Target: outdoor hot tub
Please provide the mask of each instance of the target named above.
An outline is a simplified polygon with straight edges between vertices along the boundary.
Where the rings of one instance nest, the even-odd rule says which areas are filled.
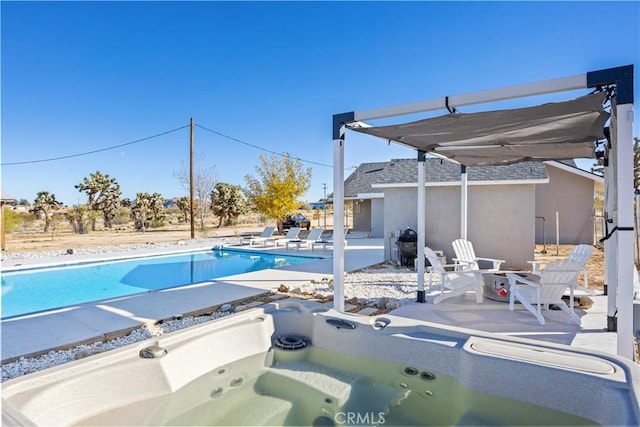
[[[417,425],[639,425],[640,419],[638,406],[639,366],[617,356],[444,326],[393,316],[368,317],[339,313],[315,303],[291,300],[246,311],[204,324],[15,379],[2,383],[2,425]]]

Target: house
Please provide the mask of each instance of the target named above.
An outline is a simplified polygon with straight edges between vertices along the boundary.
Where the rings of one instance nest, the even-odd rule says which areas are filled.
[[[546,162],[524,162],[508,165],[467,167],[468,194],[467,198],[468,236],[481,256],[507,260],[505,267],[516,268],[528,268],[527,260],[533,260],[535,243],[556,243],[556,230],[561,244],[594,243],[594,195],[603,185],[603,177],[580,170],[573,161],[565,162],[550,161]],[[417,163],[415,159],[395,159],[388,162],[363,163],[345,181],[345,204],[350,205],[353,213],[353,231],[368,231],[371,237],[385,238],[385,259],[394,259],[395,237],[407,227],[417,230]],[[455,163],[430,157],[425,164],[426,188],[426,244],[436,250],[442,250],[449,259],[453,257],[451,242],[461,236],[461,166]]]

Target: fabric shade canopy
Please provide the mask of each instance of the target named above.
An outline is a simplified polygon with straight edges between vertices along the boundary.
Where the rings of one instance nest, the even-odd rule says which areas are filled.
[[[602,92],[585,96],[568,101],[510,110],[500,110],[467,114],[454,113],[404,124],[374,127],[360,127],[357,122],[347,126],[352,130],[390,140],[423,151],[443,156],[467,166],[509,164],[529,160],[557,160],[594,157],[594,142],[604,138],[604,126],[610,115],[603,109],[606,93]]]

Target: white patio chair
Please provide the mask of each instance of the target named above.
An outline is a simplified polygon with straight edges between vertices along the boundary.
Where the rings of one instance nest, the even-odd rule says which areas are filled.
[[[320,227],[318,228],[314,228],[310,230],[306,238],[302,239],[294,239],[286,241],[286,249],[288,250],[290,245],[295,245],[298,251],[302,246],[311,247],[311,245],[319,240],[324,230],[324,229]]]
[[[312,251],[315,250],[315,246],[322,246],[323,250],[326,250],[327,246],[333,246],[334,244],[334,240],[332,239],[324,240],[326,239],[320,239],[317,241],[312,243],[311,245]],[[346,237],[348,233],[348,227],[344,227],[343,229],[344,241],[344,246],[347,246],[347,242]]]
[[[242,238],[241,243],[242,245],[247,243],[251,246],[259,243],[264,244],[267,239],[272,237],[272,236],[275,231],[276,227],[272,226],[267,226],[269,227],[265,227],[261,234],[258,236],[247,236]]]
[[[574,290],[580,290],[591,295],[596,293],[592,290],[588,290],[588,269],[586,265],[593,251],[593,246],[584,244],[574,246],[574,247],[567,258],[578,263],[583,274],[583,278],[584,286],[579,285],[576,281],[573,286]],[[549,261],[528,261],[532,266],[533,273],[540,275],[543,268]]]
[[[522,277],[516,273],[506,273],[510,287],[510,293],[509,310],[514,311],[516,298],[529,312],[531,312],[542,326],[546,323],[542,313],[542,309],[548,309],[550,303],[555,305],[568,315],[574,323],[581,325],[581,319],[574,313],[573,294],[573,284],[580,271],[580,266],[577,262],[567,259],[553,261],[548,264],[542,273],[538,282],[532,281]],[[562,298],[568,286],[570,290],[570,306],[566,305]]]
[[[277,238],[269,238],[265,240],[265,245],[269,245],[268,244],[273,242],[275,247],[278,247],[281,242],[284,246],[289,241],[298,239],[298,236],[301,230],[301,227],[291,227],[283,238],[275,239]]]
[[[469,270],[461,271],[447,271],[446,267],[455,267],[458,265],[442,265],[440,258],[430,247],[424,247],[425,256],[429,261],[431,265],[426,268],[429,273],[429,286],[431,289],[433,281],[431,276],[434,272],[439,274],[440,280],[441,287],[440,294],[434,298],[433,303],[436,304],[446,299],[464,294],[469,291],[475,291],[477,303],[483,303],[482,282],[481,271],[473,271]],[[449,289],[449,291],[445,293],[445,289]]]
[[[481,270],[477,261],[492,261],[493,267],[489,269],[484,269],[484,271],[499,271],[501,264],[505,262],[505,260],[489,258],[481,258],[476,256],[472,243],[470,241],[463,239],[456,239],[452,244],[456,257],[452,260],[463,270]]]

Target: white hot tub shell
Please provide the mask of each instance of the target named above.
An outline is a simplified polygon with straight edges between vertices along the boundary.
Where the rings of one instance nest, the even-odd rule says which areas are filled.
[[[132,425],[164,422],[159,419],[149,419],[142,404],[137,410],[135,403],[171,394],[217,368],[245,358],[272,352],[275,337],[287,335],[307,337],[313,347],[343,353],[347,355],[393,362],[400,365],[427,367],[431,371],[456,378],[462,387],[485,394],[532,404],[580,416],[602,425],[639,425],[638,393],[639,379],[638,365],[613,355],[576,349],[567,346],[506,337],[412,320],[390,315],[370,317],[340,313],[309,302],[285,301],[250,310],[187,329],[4,382],[2,386],[2,425],[77,425],[88,422],[109,424],[108,413],[124,406],[132,409],[127,418]],[[141,350],[160,349],[158,358],[142,358]]]

